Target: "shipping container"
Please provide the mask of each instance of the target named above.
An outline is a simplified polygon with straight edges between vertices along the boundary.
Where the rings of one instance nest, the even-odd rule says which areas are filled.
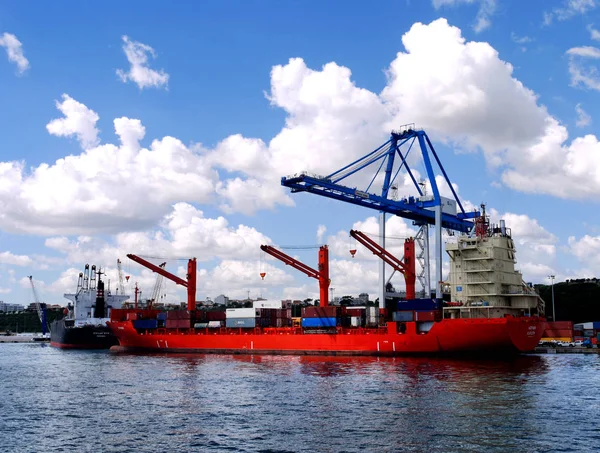
[[[362,316],[351,316],[350,319],[351,322],[350,323],[352,327],[360,327],[362,324]]]
[[[167,312],[161,312],[157,314],[157,319],[160,320],[165,321],[167,318]]]
[[[590,338],[594,336],[594,331],[592,330],[584,330],[583,332],[583,336],[589,338]]]
[[[339,307],[335,306],[320,307],[310,306],[302,309],[302,317],[305,318],[334,318],[338,316]]]
[[[208,328],[218,328],[222,327],[222,321],[218,320],[213,320],[208,322]]]
[[[292,326],[295,327],[301,327],[301,317],[292,317]]]
[[[438,316],[438,311],[416,311],[414,312],[415,316],[415,321],[435,321]]]
[[[283,303],[282,301],[272,300],[261,300],[259,301],[254,301],[253,303],[253,307],[256,308],[273,308],[277,309],[277,308],[281,309],[283,307]]]
[[[574,327],[572,321],[557,321],[553,322],[547,322],[547,326],[546,329],[551,330],[573,330]],[[580,327],[581,330],[583,330],[583,327]]]
[[[196,323],[194,324],[194,328],[207,328],[209,323],[205,322],[199,322],[201,323]]]
[[[253,318],[260,317],[260,309],[250,308],[227,308],[226,311],[226,319],[233,318],[231,319],[248,318]]]
[[[134,325],[134,328],[139,329],[156,329],[158,326],[158,320],[154,319],[147,319],[139,320],[140,319],[133,321]]]
[[[226,315],[225,311],[207,311],[205,317],[206,321],[223,321],[226,319]]]
[[[426,310],[431,311],[439,309],[439,302],[435,299],[412,299],[410,300],[402,300],[398,301],[397,306],[397,311],[416,310]]]
[[[167,320],[183,320],[190,319],[191,315],[189,311],[185,310],[172,310],[167,312]]]
[[[337,317],[308,317],[306,318],[302,318],[302,327],[312,328],[329,327],[337,327]]]
[[[168,329],[183,328],[183,329],[188,328],[190,328],[191,324],[190,320],[188,319],[167,319],[165,323],[165,327]]]
[[[354,308],[347,308],[345,311],[347,316],[356,317],[366,317],[366,310],[365,308],[359,309],[361,308],[356,308],[352,307]]]
[[[231,328],[256,328],[256,318],[245,317],[239,318],[234,318],[228,317],[226,320],[226,327]]]
[[[414,317],[414,312],[412,311],[395,311],[397,312],[393,312],[392,317],[393,321],[398,322],[409,322],[413,321]]]
[[[600,321],[599,322],[595,322],[591,323],[593,324],[593,329],[596,330],[600,330]]]
[[[291,325],[291,319],[287,318],[277,318],[275,323],[275,327],[290,327]]]

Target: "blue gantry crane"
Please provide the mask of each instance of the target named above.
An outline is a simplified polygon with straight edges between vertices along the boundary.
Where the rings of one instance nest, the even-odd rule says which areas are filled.
[[[442,228],[467,233],[475,226],[473,220],[481,215],[477,210],[469,212],[465,211],[431,142],[425,131],[416,129],[413,124],[407,124],[392,132],[390,139],[370,153],[335,172],[325,176],[312,175],[305,172],[280,179],[282,185],[291,188],[292,192],[307,192],[377,210],[381,213],[380,220],[380,236],[384,247],[385,229],[385,214],[391,214],[415,221],[415,225],[435,225],[436,261],[436,298],[441,298],[441,287],[442,247],[441,232]],[[408,157],[417,142],[432,193],[428,195],[417,181],[415,173],[409,166]],[[417,194],[398,199],[389,196],[402,169],[409,175]],[[365,189],[349,187],[340,183],[345,179],[357,174],[369,166],[377,166],[376,172]],[[452,198],[441,196],[434,169],[434,161],[439,169],[452,194]],[[374,193],[374,184],[382,179],[378,176],[384,171],[380,193]],[[385,276],[380,275],[381,287]],[[383,264],[380,268],[380,274],[384,271]]]

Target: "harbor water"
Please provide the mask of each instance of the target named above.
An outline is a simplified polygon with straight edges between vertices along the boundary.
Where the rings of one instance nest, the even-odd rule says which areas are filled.
[[[187,355],[147,355],[117,354],[106,351],[64,351],[42,344],[0,344],[0,452],[187,452],[192,451],[271,452],[596,452],[600,444],[600,394],[598,390],[600,356],[593,354],[528,355],[508,360],[469,360],[422,358],[362,358],[275,356]]]

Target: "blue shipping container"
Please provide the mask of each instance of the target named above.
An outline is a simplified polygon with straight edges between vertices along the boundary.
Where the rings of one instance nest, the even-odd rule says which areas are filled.
[[[593,329],[596,330],[600,330],[600,321],[596,322],[593,322]]]
[[[146,319],[142,320],[135,320],[134,323],[134,328],[139,329],[153,329],[157,328],[158,324],[158,320],[154,319]]]
[[[256,327],[256,318],[226,318],[226,328],[252,328]]]
[[[302,327],[314,328],[331,327],[337,327],[337,318],[333,317],[324,317],[322,318],[302,318]]]
[[[397,306],[397,311],[412,311],[416,310],[429,311],[437,310],[439,307],[439,302],[435,299],[414,299],[410,300],[402,300],[398,301]]]
[[[166,321],[167,319],[167,312],[160,312],[159,314],[158,312],[157,319],[159,320]]]

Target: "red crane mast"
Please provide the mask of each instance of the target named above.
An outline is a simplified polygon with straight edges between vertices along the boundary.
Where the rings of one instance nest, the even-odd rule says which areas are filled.
[[[405,239],[404,248],[404,258],[401,260],[394,256],[366,235],[366,234],[356,230],[350,230],[350,235],[358,241],[373,253],[395,269],[404,275],[406,287],[406,299],[415,299],[416,295],[415,287],[416,283],[415,258],[415,247],[413,238]]]
[[[304,273],[310,277],[317,279],[319,281],[320,295],[320,307],[326,307],[329,305],[328,296],[328,291],[330,283],[329,273],[328,248],[326,245],[320,247],[319,252],[318,270],[312,269],[312,268],[269,245],[261,245],[260,249],[285,263]]]
[[[192,311],[196,309],[196,258],[188,259],[187,280],[184,280],[177,276],[172,274],[160,267],[133,254],[128,254],[127,257],[136,262],[180,285],[187,288],[187,296],[188,310]]]

